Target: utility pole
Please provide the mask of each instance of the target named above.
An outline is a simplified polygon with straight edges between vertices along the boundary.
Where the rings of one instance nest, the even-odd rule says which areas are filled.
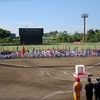
[[[86,24],[86,19],[88,16],[88,14],[83,14],[82,13],[81,18],[84,18],[84,29],[83,40],[85,44],[86,40],[86,36],[85,38],[86,34],[85,36]]]

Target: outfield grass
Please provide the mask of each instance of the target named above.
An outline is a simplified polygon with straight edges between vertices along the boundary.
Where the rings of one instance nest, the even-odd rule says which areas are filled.
[[[52,49],[54,46],[55,50],[58,46],[59,49],[62,49],[63,47],[66,48],[64,47],[68,48],[70,46],[71,49],[75,49],[73,48],[77,47],[81,49],[83,48],[84,49],[88,48],[92,49],[96,49],[94,48],[99,49],[100,49],[100,44],[98,43],[93,43],[95,44],[89,43],[80,44],[66,43],[61,43],[57,44],[45,45],[24,45],[25,49],[25,50],[30,49],[32,48],[33,50],[33,48],[38,49],[38,46],[41,50],[49,48],[50,49]],[[0,46],[1,49],[4,47],[4,50],[16,50],[17,45],[16,47],[16,45],[13,46]],[[22,49],[22,45],[18,45],[18,50],[21,50]]]

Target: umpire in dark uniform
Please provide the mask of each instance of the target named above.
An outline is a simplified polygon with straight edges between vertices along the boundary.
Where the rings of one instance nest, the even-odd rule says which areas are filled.
[[[93,83],[91,83],[91,78],[88,78],[87,80],[88,82],[85,86],[86,96],[86,100],[92,100],[93,96]]]
[[[97,81],[98,82],[94,84],[94,88],[95,100],[100,100],[100,78],[98,77],[96,79]]]

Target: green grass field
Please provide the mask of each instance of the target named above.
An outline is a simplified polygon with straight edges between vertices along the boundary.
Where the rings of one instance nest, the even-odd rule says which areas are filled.
[[[59,49],[62,49],[63,47],[66,48],[64,47],[68,48],[69,45],[71,49],[75,49],[73,48],[77,47],[81,49],[83,48],[84,49],[88,48],[92,49],[96,49],[94,48],[99,49],[100,49],[100,44],[98,43],[93,43],[95,44],[89,43],[80,44],[66,43],[60,43],[58,44],[44,45],[24,45],[25,49],[25,50],[30,49],[32,48],[33,50],[33,48],[38,49],[38,46],[41,50],[49,48],[50,49],[52,49],[54,46],[55,50],[58,46]],[[0,50],[1,49],[4,47],[4,50],[16,50],[17,45],[16,47],[16,45],[13,46],[0,46]],[[22,45],[18,45],[18,50],[21,50],[22,49]]]

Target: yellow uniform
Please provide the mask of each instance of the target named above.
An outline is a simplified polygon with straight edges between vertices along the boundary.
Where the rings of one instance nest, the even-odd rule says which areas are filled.
[[[78,79],[75,78],[76,81],[73,86],[74,98],[74,100],[80,100],[80,93],[82,90],[82,84],[80,83],[80,79],[76,78]]]

